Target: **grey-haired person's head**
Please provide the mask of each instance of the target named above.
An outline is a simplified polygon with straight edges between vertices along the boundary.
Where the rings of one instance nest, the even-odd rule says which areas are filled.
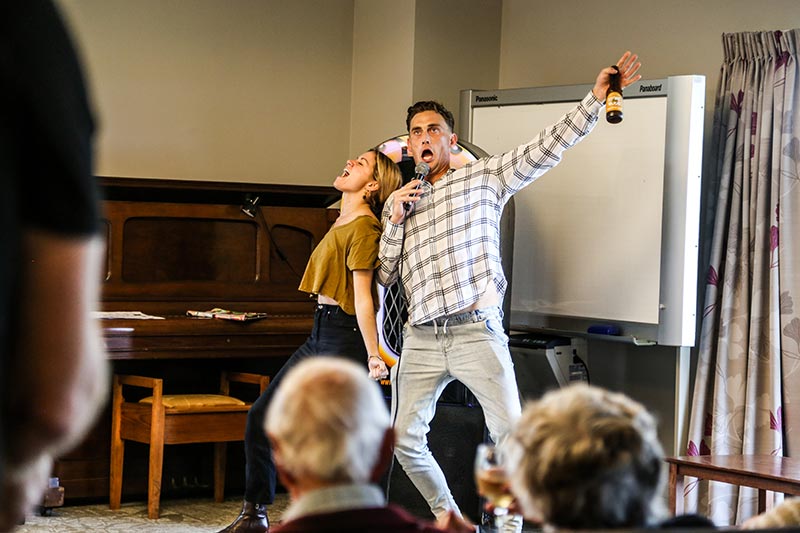
[[[663,451],[657,436],[656,420],[641,404],[622,394],[583,384],[578,384],[546,393],[540,400],[528,404],[504,445],[507,452],[511,487],[525,515],[541,522],[551,529],[603,529],[644,527],[664,517],[663,504],[660,497],[664,481]]]

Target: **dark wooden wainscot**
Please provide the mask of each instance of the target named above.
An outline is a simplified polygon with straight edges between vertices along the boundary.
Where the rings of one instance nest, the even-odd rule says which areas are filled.
[[[164,320],[101,319],[107,349],[115,372],[134,373],[165,378],[165,392],[216,392],[220,370],[254,371],[274,375],[289,355],[304,341],[312,327],[313,300],[296,289],[309,255],[329,227],[336,212],[326,208],[339,198],[334,188],[278,185],[121,178],[99,178],[104,197],[104,229],[107,238],[101,311],[139,311]],[[57,462],[55,474],[60,478],[67,500],[87,499],[108,500],[110,409],[106,412],[81,446]],[[212,494],[211,445],[187,445],[165,450],[163,487],[165,495]],[[124,496],[146,494],[146,447],[132,443],[126,448]],[[214,308],[268,313],[268,318],[245,322],[187,317],[186,310],[204,311]],[[244,486],[242,446],[231,445],[227,479],[230,493]],[[260,199],[250,217],[241,208],[256,196]]]

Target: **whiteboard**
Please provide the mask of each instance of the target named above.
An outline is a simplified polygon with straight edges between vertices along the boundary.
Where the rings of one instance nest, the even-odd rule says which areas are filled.
[[[511,291],[511,324],[547,324],[541,317],[576,319],[580,324],[613,323],[633,335],[644,335],[663,344],[693,346],[695,330],[696,273],[704,85],[703,76],[679,76],[667,80],[641,81],[625,90],[624,122],[614,125],[606,123],[603,111],[595,129],[580,143],[566,151],[560,164],[515,195],[515,221]],[[586,95],[590,86],[471,92],[467,119],[469,140],[492,155],[505,152],[532,139],[539,131],[556,121]]]
[[[618,125],[611,125],[602,119],[591,134],[567,152],[560,164],[515,196],[516,209],[512,300],[511,309],[550,314],[657,324],[661,241],[651,236],[661,234],[664,150],[664,132],[653,135],[652,124],[665,124],[666,97],[625,102],[625,119]],[[505,152],[531,139],[542,126],[553,123],[575,106],[572,102],[476,109],[474,113],[474,143],[491,154]]]

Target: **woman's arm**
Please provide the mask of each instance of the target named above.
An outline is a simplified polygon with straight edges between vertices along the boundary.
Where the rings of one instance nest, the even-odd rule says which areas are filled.
[[[384,378],[388,376],[388,369],[379,354],[377,324],[372,289],[374,271],[367,269],[353,270],[353,275],[356,317],[368,355],[368,364],[370,375],[373,379]]]

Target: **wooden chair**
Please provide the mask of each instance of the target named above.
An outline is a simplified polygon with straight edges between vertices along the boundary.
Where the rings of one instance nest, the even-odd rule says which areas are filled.
[[[269,384],[269,377],[256,374],[230,372],[221,374],[220,394],[163,395],[163,379],[129,375],[114,375],[112,390],[112,426],[110,484],[110,509],[120,509],[125,439],[149,444],[148,504],[148,518],[154,519],[159,517],[164,444],[214,443],[214,497],[217,502],[223,501],[225,476],[226,442],[244,440],[247,412],[252,404],[230,396],[230,382],[237,382],[258,385],[262,393]],[[152,396],[136,402],[127,402],[123,395],[123,387],[139,387],[152,390]]]

